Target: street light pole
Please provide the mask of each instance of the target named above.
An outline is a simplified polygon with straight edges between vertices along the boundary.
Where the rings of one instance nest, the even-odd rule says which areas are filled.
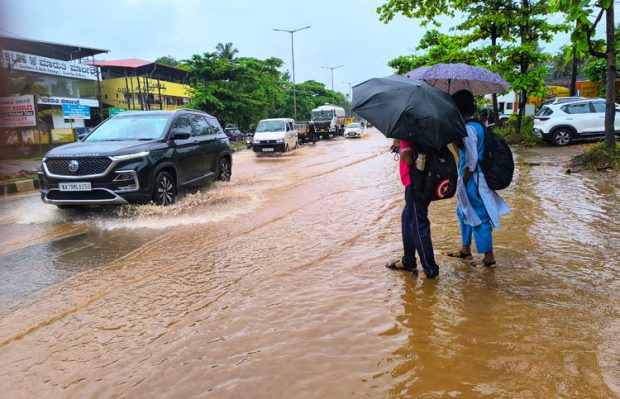
[[[338,65],[340,66],[331,67],[323,66],[320,68],[329,69],[331,70],[331,90],[334,91],[334,86],[333,77],[334,69],[337,69],[343,67],[343,65]]]
[[[348,94],[350,97],[350,101],[352,101],[352,85],[357,82],[354,81],[344,81],[341,83],[348,84],[349,90]]]
[[[276,28],[272,29],[275,31],[284,32],[290,33],[291,37],[292,63],[292,70],[293,90],[294,113],[294,118],[297,119],[296,108],[296,89],[295,70],[294,47],[294,33],[298,32],[298,31],[311,28],[307,26],[305,27],[293,30],[276,29]]]

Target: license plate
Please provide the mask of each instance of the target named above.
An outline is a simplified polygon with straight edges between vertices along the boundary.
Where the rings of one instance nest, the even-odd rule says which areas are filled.
[[[274,152],[274,148],[262,148],[262,152]]]
[[[59,190],[62,191],[91,191],[91,183],[89,182],[72,182],[70,183],[59,183]]]

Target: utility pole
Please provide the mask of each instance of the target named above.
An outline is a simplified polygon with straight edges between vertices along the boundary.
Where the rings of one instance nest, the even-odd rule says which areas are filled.
[[[329,69],[331,70],[331,90],[334,91],[334,83],[333,78],[334,70],[340,68],[344,66],[342,65],[338,65],[340,66],[331,67],[325,66],[323,66],[320,68]]]
[[[289,33],[291,36],[292,63],[293,96],[294,108],[294,119],[297,119],[297,113],[296,115],[297,110],[296,103],[296,91],[295,70],[294,47],[294,33],[306,29],[308,29],[312,26],[308,26],[293,30],[288,30],[273,28],[274,31],[285,32]]]
[[[341,83],[348,84],[349,90],[348,92],[349,100],[350,101],[352,102],[352,85],[356,83],[355,81],[344,81]]]

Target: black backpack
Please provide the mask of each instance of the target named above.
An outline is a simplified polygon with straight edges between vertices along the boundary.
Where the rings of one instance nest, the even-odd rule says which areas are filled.
[[[509,186],[512,181],[514,172],[514,161],[512,153],[504,138],[494,132],[477,119],[471,119],[467,122],[472,121],[480,124],[484,130],[484,158],[478,162],[484,174],[488,187],[493,190],[502,190]]]
[[[446,145],[439,150],[428,147],[417,146],[417,150],[413,154],[420,153],[426,153],[426,164],[424,172],[419,171],[415,166],[415,162],[410,168],[410,173],[414,190],[427,202],[435,201],[452,198],[456,192],[458,176],[458,168],[453,154]]]

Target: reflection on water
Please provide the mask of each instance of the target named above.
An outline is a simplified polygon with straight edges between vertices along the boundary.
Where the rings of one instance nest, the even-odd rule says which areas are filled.
[[[618,394],[620,238],[618,197],[620,182],[617,175],[565,175],[559,163],[519,162],[515,183],[502,193],[513,209],[494,236],[498,269],[471,268],[468,263],[441,256],[442,252],[459,247],[459,236],[454,200],[433,203],[430,211],[436,255],[442,269],[439,280],[420,282],[409,273],[387,271],[382,264],[400,254],[400,214],[403,202],[396,164],[385,150],[390,141],[374,134],[358,140],[335,140],[304,147],[286,157],[257,157],[248,152],[235,155],[235,177],[231,184],[216,184],[182,198],[173,208],[125,207],[74,222],[87,225],[96,232],[10,254],[2,267],[28,255],[41,278],[64,273],[53,286],[30,297],[27,302],[0,317],[0,396],[90,397],[182,397],[211,396],[219,398],[260,397],[322,398],[327,397],[494,397],[501,398],[612,397]],[[52,271],[36,253],[37,249],[57,259]],[[120,245],[119,253],[108,252],[108,242]],[[150,241],[133,240],[146,233]]]

